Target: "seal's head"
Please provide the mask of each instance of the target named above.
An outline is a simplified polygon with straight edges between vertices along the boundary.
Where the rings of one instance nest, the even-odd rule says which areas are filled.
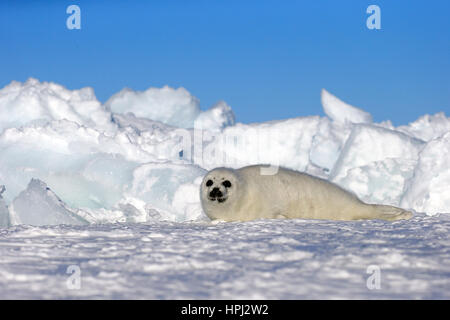
[[[235,202],[236,198],[239,193],[240,183],[238,174],[235,170],[227,168],[216,168],[206,174],[201,184],[200,193],[203,208],[206,214],[212,219],[222,219],[224,214],[231,208],[231,204]]]

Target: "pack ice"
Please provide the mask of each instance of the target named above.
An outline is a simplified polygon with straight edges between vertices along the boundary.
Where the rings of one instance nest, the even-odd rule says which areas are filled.
[[[394,127],[389,121],[374,123],[369,113],[346,103],[324,89],[321,93],[321,99],[326,117],[314,116],[250,124],[235,123],[233,111],[223,100],[206,110],[201,109],[199,100],[183,88],[151,88],[141,92],[125,89],[114,95],[103,105],[96,98],[92,88],[69,90],[60,85],[31,78],[23,83],[14,81],[0,90],[0,184],[6,188],[0,200],[0,222],[3,226],[23,223],[35,225],[133,221],[142,222],[153,220],[185,221],[206,219],[200,205],[198,186],[205,171],[218,166],[237,167],[260,163],[279,165],[313,174],[330,180],[355,193],[367,202],[390,204],[432,215],[450,212],[450,190],[449,149],[450,119],[443,113],[424,116],[406,126]]]

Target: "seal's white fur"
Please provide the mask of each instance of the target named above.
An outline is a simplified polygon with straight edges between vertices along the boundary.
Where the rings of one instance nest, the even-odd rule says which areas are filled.
[[[391,220],[408,219],[413,215],[409,212],[396,207],[384,205],[373,205],[364,203],[353,194],[328,181],[303,173],[279,167],[278,173],[274,175],[261,175],[261,165],[255,165],[241,168],[236,170],[228,168],[217,168],[207,173],[203,180],[200,191],[202,206],[206,214],[213,220],[236,221],[245,221],[263,218],[294,218],[344,220],[377,219]],[[214,200],[209,196],[212,188],[219,188],[221,195],[221,201]],[[231,182],[231,187],[224,187],[223,182],[227,180]]]

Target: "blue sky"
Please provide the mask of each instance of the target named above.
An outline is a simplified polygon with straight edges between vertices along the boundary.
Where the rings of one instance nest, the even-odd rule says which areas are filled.
[[[200,99],[203,110],[222,98],[231,105],[239,121],[247,123],[309,115],[323,115],[320,102],[320,89],[325,88],[345,101],[373,113],[375,121],[391,119],[395,125],[405,124],[426,113],[445,112],[450,115],[450,1],[352,1],[348,0],[284,1],[261,0],[193,1],[4,1],[0,2],[0,87],[13,80],[24,81],[29,77],[60,83],[71,89],[92,86],[102,103],[125,86],[140,91],[152,86],[183,86]],[[366,26],[366,8],[373,3],[381,8],[381,30],[369,30]],[[66,28],[67,8],[72,3],[81,8],[81,30],[70,30]]]

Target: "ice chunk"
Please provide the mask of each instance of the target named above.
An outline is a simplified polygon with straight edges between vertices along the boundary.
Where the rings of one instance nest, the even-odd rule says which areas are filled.
[[[45,181],[53,190],[57,190],[62,200],[72,207],[87,209],[111,209],[122,199],[124,190],[132,185],[133,177],[133,170],[143,163],[167,161],[167,159],[175,160],[180,158],[180,149],[174,132],[175,128],[156,122],[152,128],[148,127],[149,122],[141,122],[133,117],[119,117],[121,121],[130,121],[124,128],[120,128],[114,135],[105,135],[92,128],[87,128],[66,120],[52,121],[43,126],[31,126],[18,129],[8,129],[0,135],[0,177],[8,187],[6,194],[7,201],[12,201],[27,185],[31,178],[35,177]],[[139,123],[145,131],[141,131],[133,129],[131,123]]]
[[[337,122],[344,123],[348,122],[355,123],[372,123],[372,116],[368,113],[360,109],[350,105],[344,102],[324,89],[322,89],[321,96],[321,100],[322,104],[325,114],[333,120]]]
[[[150,132],[154,134],[158,132],[163,132],[161,133],[166,134],[170,131],[175,129],[175,127],[170,126],[161,122],[145,118],[136,117],[133,113],[120,114],[112,113],[112,120],[121,128],[130,127],[134,128],[140,132]]]
[[[126,193],[126,197],[135,198],[150,204],[155,208],[171,214],[171,220],[182,221],[186,213],[185,207],[193,201],[200,203],[198,196],[199,190],[198,186],[191,188],[190,185],[194,184],[196,178],[204,176],[205,170],[195,165],[179,163],[167,163],[152,163],[144,164],[135,169],[133,173],[133,182],[131,187]],[[178,195],[175,201],[175,208],[173,205],[174,197],[178,190],[184,190],[184,194]],[[193,188],[197,190],[192,194]]]
[[[116,205],[122,198],[124,190],[131,184],[133,170],[137,167],[137,163],[126,161],[122,156],[115,154],[104,154],[100,153],[84,158],[78,165],[80,166],[72,168],[73,173],[68,173],[63,171],[53,174],[47,174],[48,182],[69,205],[76,208],[92,208],[90,209],[104,208],[109,209]]]
[[[226,127],[231,126],[235,124],[235,117],[233,112],[230,106],[225,103],[224,101],[220,101],[210,109],[201,113],[197,118],[195,122],[195,127],[202,128],[212,131],[220,131]]]
[[[11,201],[26,187],[31,178],[35,177],[45,181],[57,192],[65,202],[76,208],[85,207],[93,208],[108,207],[120,199],[123,187],[131,183],[132,177],[131,171],[138,165],[134,160],[145,162],[155,158],[140,148],[139,144],[132,141],[134,137],[126,132],[121,132],[113,136],[107,136],[91,128],[82,127],[73,122],[62,120],[51,122],[41,127],[26,127],[19,129],[7,129],[0,137],[0,176],[7,189],[5,198]]]
[[[7,128],[19,127],[31,123],[44,123],[48,121],[66,119],[85,126],[100,128],[105,131],[112,132],[115,130],[115,125],[110,121],[110,113],[108,113],[96,98],[93,89],[88,87],[71,91],[58,84],[45,82],[40,82],[36,79],[30,78],[24,83],[14,81],[0,90],[0,112],[2,116],[0,119],[0,133]]]
[[[145,91],[140,92],[129,89],[124,89],[111,97],[104,105],[115,114],[113,117],[124,125],[125,122],[131,123],[141,131],[146,129],[149,125],[153,126],[155,124],[148,121],[152,120],[161,122],[168,125],[183,128],[193,128],[195,123],[205,129],[213,131],[219,131],[226,127],[234,124],[234,114],[229,106],[223,101],[218,102],[210,109],[203,112],[200,109],[199,100],[183,88],[176,89],[165,86],[162,88],[150,88]],[[127,118],[118,116],[118,114],[128,114]]]
[[[313,138],[318,129],[319,124],[321,120],[319,116],[312,117],[298,118],[280,121],[250,124],[248,125],[239,123],[233,126],[225,128],[221,133],[213,134],[213,137],[203,137],[203,141],[212,141],[203,145],[203,150],[197,154],[199,156],[194,158],[194,162],[203,167],[209,169],[220,166],[224,166],[236,168],[253,164],[268,164],[284,166],[290,168],[304,171],[307,167],[309,163],[309,153]],[[202,132],[203,136],[209,132]]]
[[[203,175],[198,177],[194,181],[180,185],[176,191],[173,197],[172,205],[173,209],[177,214],[177,221],[185,221],[194,220],[205,219],[209,220],[202,210],[200,199],[200,185],[203,179]]]
[[[148,155],[154,155],[154,159],[150,159],[146,156],[132,159],[137,162],[147,162],[156,159],[178,160],[181,156],[180,153],[183,148],[180,142],[181,136],[189,136],[189,141],[192,141],[192,129],[182,129],[165,124],[161,122],[143,118],[139,118],[131,113],[125,114],[112,114],[113,121],[118,124],[120,131],[117,136],[121,135],[125,137],[134,145],[138,147]],[[184,134],[179,135],[180,131]]]
[[[150,119],[160,121],[167,124],[179,127],[188,128],[192,128],[195,120],[200,113],[199,100],[190,94],[186,89],[182,88],[175,89],[167,86],[161,88],[150,88],[144,91],[134,91],[130,89],[124,89],[112,96],[104,105],[115,113],[132,113],[137,117]]]
[[[419,152],[424,145],[423,141],[411,137],[403,133],[372,125],[358,124],[353,127],[352,131],[346,142],[343,150],[330,175],[331,180],[338,183],[345,177],[350,169],[369,165],[372,162],[385,160],[389,158],[393,158],[417,161]]]
[[[351,124],[343,124],[335,122],[331,122],[328,118],[322,118],[319,125],[316,133],[314,134],[309,157],[312,164],[320,168],[323,170],[322,174],[328,175],[334,166],[347,139],[351,131]]]
[[[421,117],[417,120],[413,122],[406,126],[401,126],[397,128],[397,130],[408,134],[414,137],[427,141],[434,139],[442,135],[450,130],[450,118],[446,117],[444,113],[442,112],[433,115],[425,115]]]
[[[398,206],[404,191],[405,181],[411,178],[417,161],[399,158],[388,158],[381,161],[375,161],[365,165],[349,169],[345,177],[339,180],[339,185],[353,192],[362,200],[369,203],[385,204]]]
[[[2,194],[5,190],[5,187],[2,185],[0,185],[0,227],[7,227],[10,225],[9,212],[8,208],[3,198],[2,199]]]
[[[405,193],[401,202],[402,207],[411,208],[419,212],[425,212],[431,215],[438,213],[450,212],[450,131],[442,136],[427,143],[427,144],[420,154],[418,164],[415,169],[413,178],[409,182]]]
[[[17,224],[25,224],[37,226],[48,225],[57,225],[61,224],[78,225],[86,224],[88,222],[76,214],[70,209],[66,205],[45,183],[37,179],[32,179],[29,184],[26,190],[20,193],[18,197],[13,202],[10,208],[14,223]]]

